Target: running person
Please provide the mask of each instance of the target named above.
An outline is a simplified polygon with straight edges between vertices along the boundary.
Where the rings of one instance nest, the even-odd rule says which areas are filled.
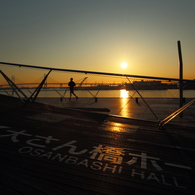
[[[73,78],[70,78],[70,82],[68,84],[70,91],[70,101],[71,99],[72,93],[76,98],[77,100],[78,98],[74,92],[74,88],[76,85],[74,81],[73,82]]]

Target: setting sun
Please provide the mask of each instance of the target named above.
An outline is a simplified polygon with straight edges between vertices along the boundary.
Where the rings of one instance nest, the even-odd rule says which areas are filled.
[[[121,68],[126,68],[128,64],[126,63],[128,62],[123,62],[120,64]]]

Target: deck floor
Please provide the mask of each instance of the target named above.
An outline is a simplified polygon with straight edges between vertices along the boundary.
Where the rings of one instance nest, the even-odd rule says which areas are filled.
[[[136,120],[113,116],[106,113],[98,113],[54,106],[49,104],[37,103],[23,107],[18,99],[5,96],[0,96],[0,150],[1,154],[0,163],[0,185],[1,195],[33,195],[35,194],[40,195],[44,194],[53,195],[74,195],[83,194],[90,195],[94,194],[99,195],[103,194],[108,195],[141,194],[194,194],[195,188],[195,128],[168,124],[165,129],[161,130],[157,127],[156,123],[144,120]]]

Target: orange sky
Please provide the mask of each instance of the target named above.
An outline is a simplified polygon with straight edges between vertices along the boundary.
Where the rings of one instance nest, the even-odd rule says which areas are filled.
[[[195,71],[195,38],[194,40],[195,28],[194,22],[195,14],[195,0],[190,0],[186,1],[180,0],[159,1],[153,0],[139,0],[135,1],[123,0],[94,1],[88,0],[80,1],[72,0],[59,1],[35,0],[30,2],[19,0],[17,2],[8,0],[1,2],[0,23],[1,21],[1,34],[0,61],[50,67],[82,70],[131,74],[153,76],[178,78],[179,74],[177,45],[177,41],[181,40],[184,66],[184,78],[189,79],[195,79],[194,73]],[[128,62],[128,68],[122,69],[119,64],[124,61]],[[11,75],[15,74],[10,67],[3,69]],[[26,76],[30,78],[29,72]]]

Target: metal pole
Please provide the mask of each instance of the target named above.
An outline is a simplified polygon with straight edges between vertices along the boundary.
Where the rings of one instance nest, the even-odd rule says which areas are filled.
[[[88,74],[88,73],[91,74],[97,74],[111,76],[118,76],[129,77],[142,78],[153,79],[166,80],[173,81],[177,81],[180,79],[173,78],[157,77],[150,76],[136,75],[121,74],[104,72],[87,71],[79,70],[63,69],[47,67],[36,66],[28,65],[18,64],[12,63],[0,62],[0,64],[15,66],[24,67],[33,68],[44,69],[56,71],[61,71],[74,72]],[[182,81],[193,82],[194,82],[194,80],[185,79]]]
[[[180,109],[183,105],[183,62],[182,57],[181,44],[179,40],[177,43],[178,44],[178,48],[179,62],[179,79],[180,79],[179,83],[179,87],[180,101]],[[182,116],[181,114],[180,116]]]

